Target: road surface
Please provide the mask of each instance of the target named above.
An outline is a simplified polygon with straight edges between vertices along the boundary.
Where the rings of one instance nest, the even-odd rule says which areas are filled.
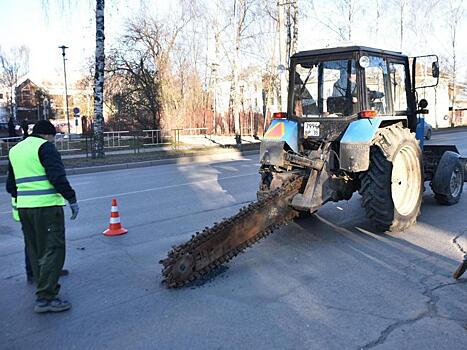
[[[72,273],[62,279],[62,296],[73,303],[73,310],[60,314],[37,315],[33,312],[34,288],[26,283],[23,265],[23,242],[20,227],[10,219],[8,195],[2,190],[0,195],[0,349],[357,349],[467,349],[467,278],[455,282],[451,276],[467,247],[467,194],[456,207],[443,207],[436,204],[429,189],[425,194],[419,223],[407,232],[398,234],[375,234],[366,219],[357,193],[350,201],[327,204],[318,214],[282,228],[235,259],[214,279],[198,286],[179,290],[168,290],[161,286],[159,261],[172,246],[185,241],[196,231],[233,214],[241,207],[254,200],[258,182],[257,159],[254,155],[241,161],[172,165],[72,176],[70,180],[78,193],[81,211],[76,222],[67,221],[67,256],[65,265]],[[130,233],[119,237],[106,237],[101,234],[107,228],[112,197],[117,198],[122,221]],[[433,134],[433,142],[455,137],[462,149],[467,151],[467,132]]]

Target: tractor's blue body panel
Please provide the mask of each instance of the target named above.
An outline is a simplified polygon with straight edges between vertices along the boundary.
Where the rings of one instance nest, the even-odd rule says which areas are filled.
[[[368,119],[364,118],[351,122],[347,128],[340,142],[340,168],[350,172],[358,172],[365,171],[369,168],[370,162],[370,147],[375,136],[383,121],[390,121],[395,123],[406,120],[406,117],[390,116],[388,117],[379,117]]]
[[[284,141],[294,152],[298,153],[298,126],[297,122],[291,120],[283,119],[274,119],[271,123],[263,138],[264,140],[277,141]]]
[[[425,130],[425,122],[424,117],[423,115],[419,115],[418,118],[418,122],[416,130],[416,137],[420,142],[420,146],[423,150],[424,143]]]
[[[381,123],[384,119],[380,117],[370,119],[360,119],[350,123],[346,130],[342,139],[341,138],[341,143],[365,143],[370,142],[373,138]]]

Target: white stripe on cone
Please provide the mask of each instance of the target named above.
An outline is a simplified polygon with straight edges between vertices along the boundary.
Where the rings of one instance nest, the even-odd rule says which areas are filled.
[[[120,223],[120,217],[112,218],[111,216],[110,220],[110,224],[115,224]]]
[[[118,212],[118,207],[116,206],[112,206],[111,208],[111,212]]]

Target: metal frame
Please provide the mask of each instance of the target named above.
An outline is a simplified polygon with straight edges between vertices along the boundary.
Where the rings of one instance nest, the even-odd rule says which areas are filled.
[[[342,47],[304,51],[296,54],[291,57],[291,68],[289,74],[288,110],[287,112],[288,118],[297,119],[293,115],[293,96],[294,90],[292,84],[294,83],[295,67],[297,63],[308,62],[314,58],[318,61],[327,60],[354,59],[358,62],[359,58],[363,55],[381,57],[386,60],[388,72],[390,63],[403,64],[405,68],[405,79],[407,103],[407,112],[408,126],[413,133],[416,129],[417,124],[416,109],[416,103],[409,65],[409,57],[399,52],[378,49],[362,46],[350,46],[348,47]],[[359,97],[358,108],[364,110],[369,108],[369,102],[367,99],[365,77],[365,69],[360,67],[357,63],[357,85]],[[390,111],[395,115],[392,96],[392,89],[389,89],[389,95]]]

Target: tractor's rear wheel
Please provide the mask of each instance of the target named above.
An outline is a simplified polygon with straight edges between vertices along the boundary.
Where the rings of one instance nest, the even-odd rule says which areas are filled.
[[[447,150],[443,155],[438,165],[433,179],[431,183],[431,186],[435,196],[436,201],[440,204],[445,205],[452,205],[458,203],[462,194],[464,182],[464,172],[463,167],[459,159],[459,154]]]
[[[361,185],[359,191],[362,196],[362,205],[366,211],[367,217],[371,220],[378,231],[403,231],[415,223],[420,211],[423,189],[422,162],[422,155],[418,142],[415,138],[414,134],[399,124],[380,129],[370,152],[370,168],[360,176]]]

